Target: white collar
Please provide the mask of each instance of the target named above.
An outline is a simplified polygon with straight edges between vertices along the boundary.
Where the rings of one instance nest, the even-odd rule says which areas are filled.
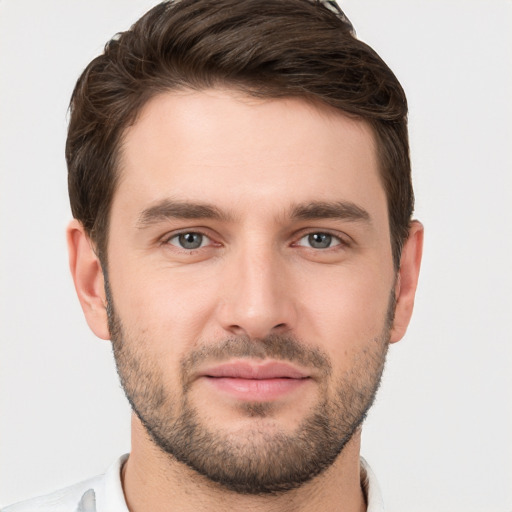
[[[39,497],[7,507],[2,512],[129,512],[124,495],[121,479],[121,472],[123,465],[128,458],[128,453],[117,459],[104,474],[55,492],[49,495]],[[383,502],[379,487],[374,474],[366,461],[361,456],[360,463],[361,484],[367,500],[367,512],[384,512]]]
[[[364,458],[360,456],[360,472],[361,484],[366,497],[367,505],[367,512],[384,512],[384,503],[378,482],[374,473]]]
[[[123,493],[120,475],[122,467],[129,455],[125,454],[116,461],[109,469],[105,475],[105,487],[108,491],[105,496],[105,508],[98,508],[97,512],[110,512],[110,510],[115,510],[121,512],[129,512],[127,508]],[[380,488],[376,477],[368,463],[363,457],[360,457],[360,473],[361,485],[367,501],[367,512],[384,512],[384,504]]]
[[[129,512],[124,496],[121,480],[121,470],[128,457],[127,453],[115,461],[105,474],[102,480],[102,485],[95,488],[97,509],[78,508],[77,512]],[[384,505],[382,496],[376,476],[367,462],[363,457],[360,457],[360,473],[361,483],[367,502],[367,512],[384,512]]]

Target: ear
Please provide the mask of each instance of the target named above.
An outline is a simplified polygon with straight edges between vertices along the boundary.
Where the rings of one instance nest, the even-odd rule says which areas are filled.
[[[92,331],[101,339],[110,339],[108,325],[103,271],[99,260],[94,250],[93,243],[87,235],[81,223],[75,219],[69,225],[67,229],[67,240],[70,268],[77,294],[87,322]]]
[[[396,306],[395,311],[395,315],[390,340],[393,343],[398,341],[404,336],[410,321],[413,309],[420,268],[422,254],[424,229],[422,224],[417,221],[413,221],[409,229],[409,235],[402,249],[400,266],[395,287]]]

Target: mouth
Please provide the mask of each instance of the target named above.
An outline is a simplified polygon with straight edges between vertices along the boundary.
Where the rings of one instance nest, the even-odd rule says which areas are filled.
[[[292,365],[281,362],[267,362],[259,364],[245,361],[236,361],[209,368],[200,373],[200,378],[216,391],[233,397],[240,400],[253,401],[271,401],[279,399],[288,394],[295,392],[311,380],[311,376],[306,372]]]

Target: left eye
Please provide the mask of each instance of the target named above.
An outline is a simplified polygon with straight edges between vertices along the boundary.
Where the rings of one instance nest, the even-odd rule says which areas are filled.
[[[208,244],[210,240],[207,236],[200,233],[194,232],[185,232],[171,237],[168,241],[170,244],[180,248],[190,250],[197,249],[203,247]]]
[[[325,249],[333,247],[341,244],[341,240],[337,237],[328,233],[317,232],[315,233],[311,233],[302,237],[299,242],[299,245],[304,246],[308,246],[315,249]]]

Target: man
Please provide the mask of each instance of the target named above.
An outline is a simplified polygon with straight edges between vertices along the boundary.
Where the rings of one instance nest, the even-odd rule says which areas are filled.
[[[43,511],[276,510],[383,511],[376,480],[359,453],[362,424],[379,385],[388,345],[402,338],[410,320],[419,271],[423,231],[420,223],[411,220],[413,205],[404,92],[394,75],[375,52],[354,37],[351,24],[335,4],[301,0],[184,0],[155,6],[128,31],[114,38],[82,74],[73,93],[66,153],[73,220],[68,229],[70,268],[88,324],[99,338],[111,339],[119,376],[132,409],[132,452],[118,460],[105,474],[56,493],[8,508],[8,512]]]

